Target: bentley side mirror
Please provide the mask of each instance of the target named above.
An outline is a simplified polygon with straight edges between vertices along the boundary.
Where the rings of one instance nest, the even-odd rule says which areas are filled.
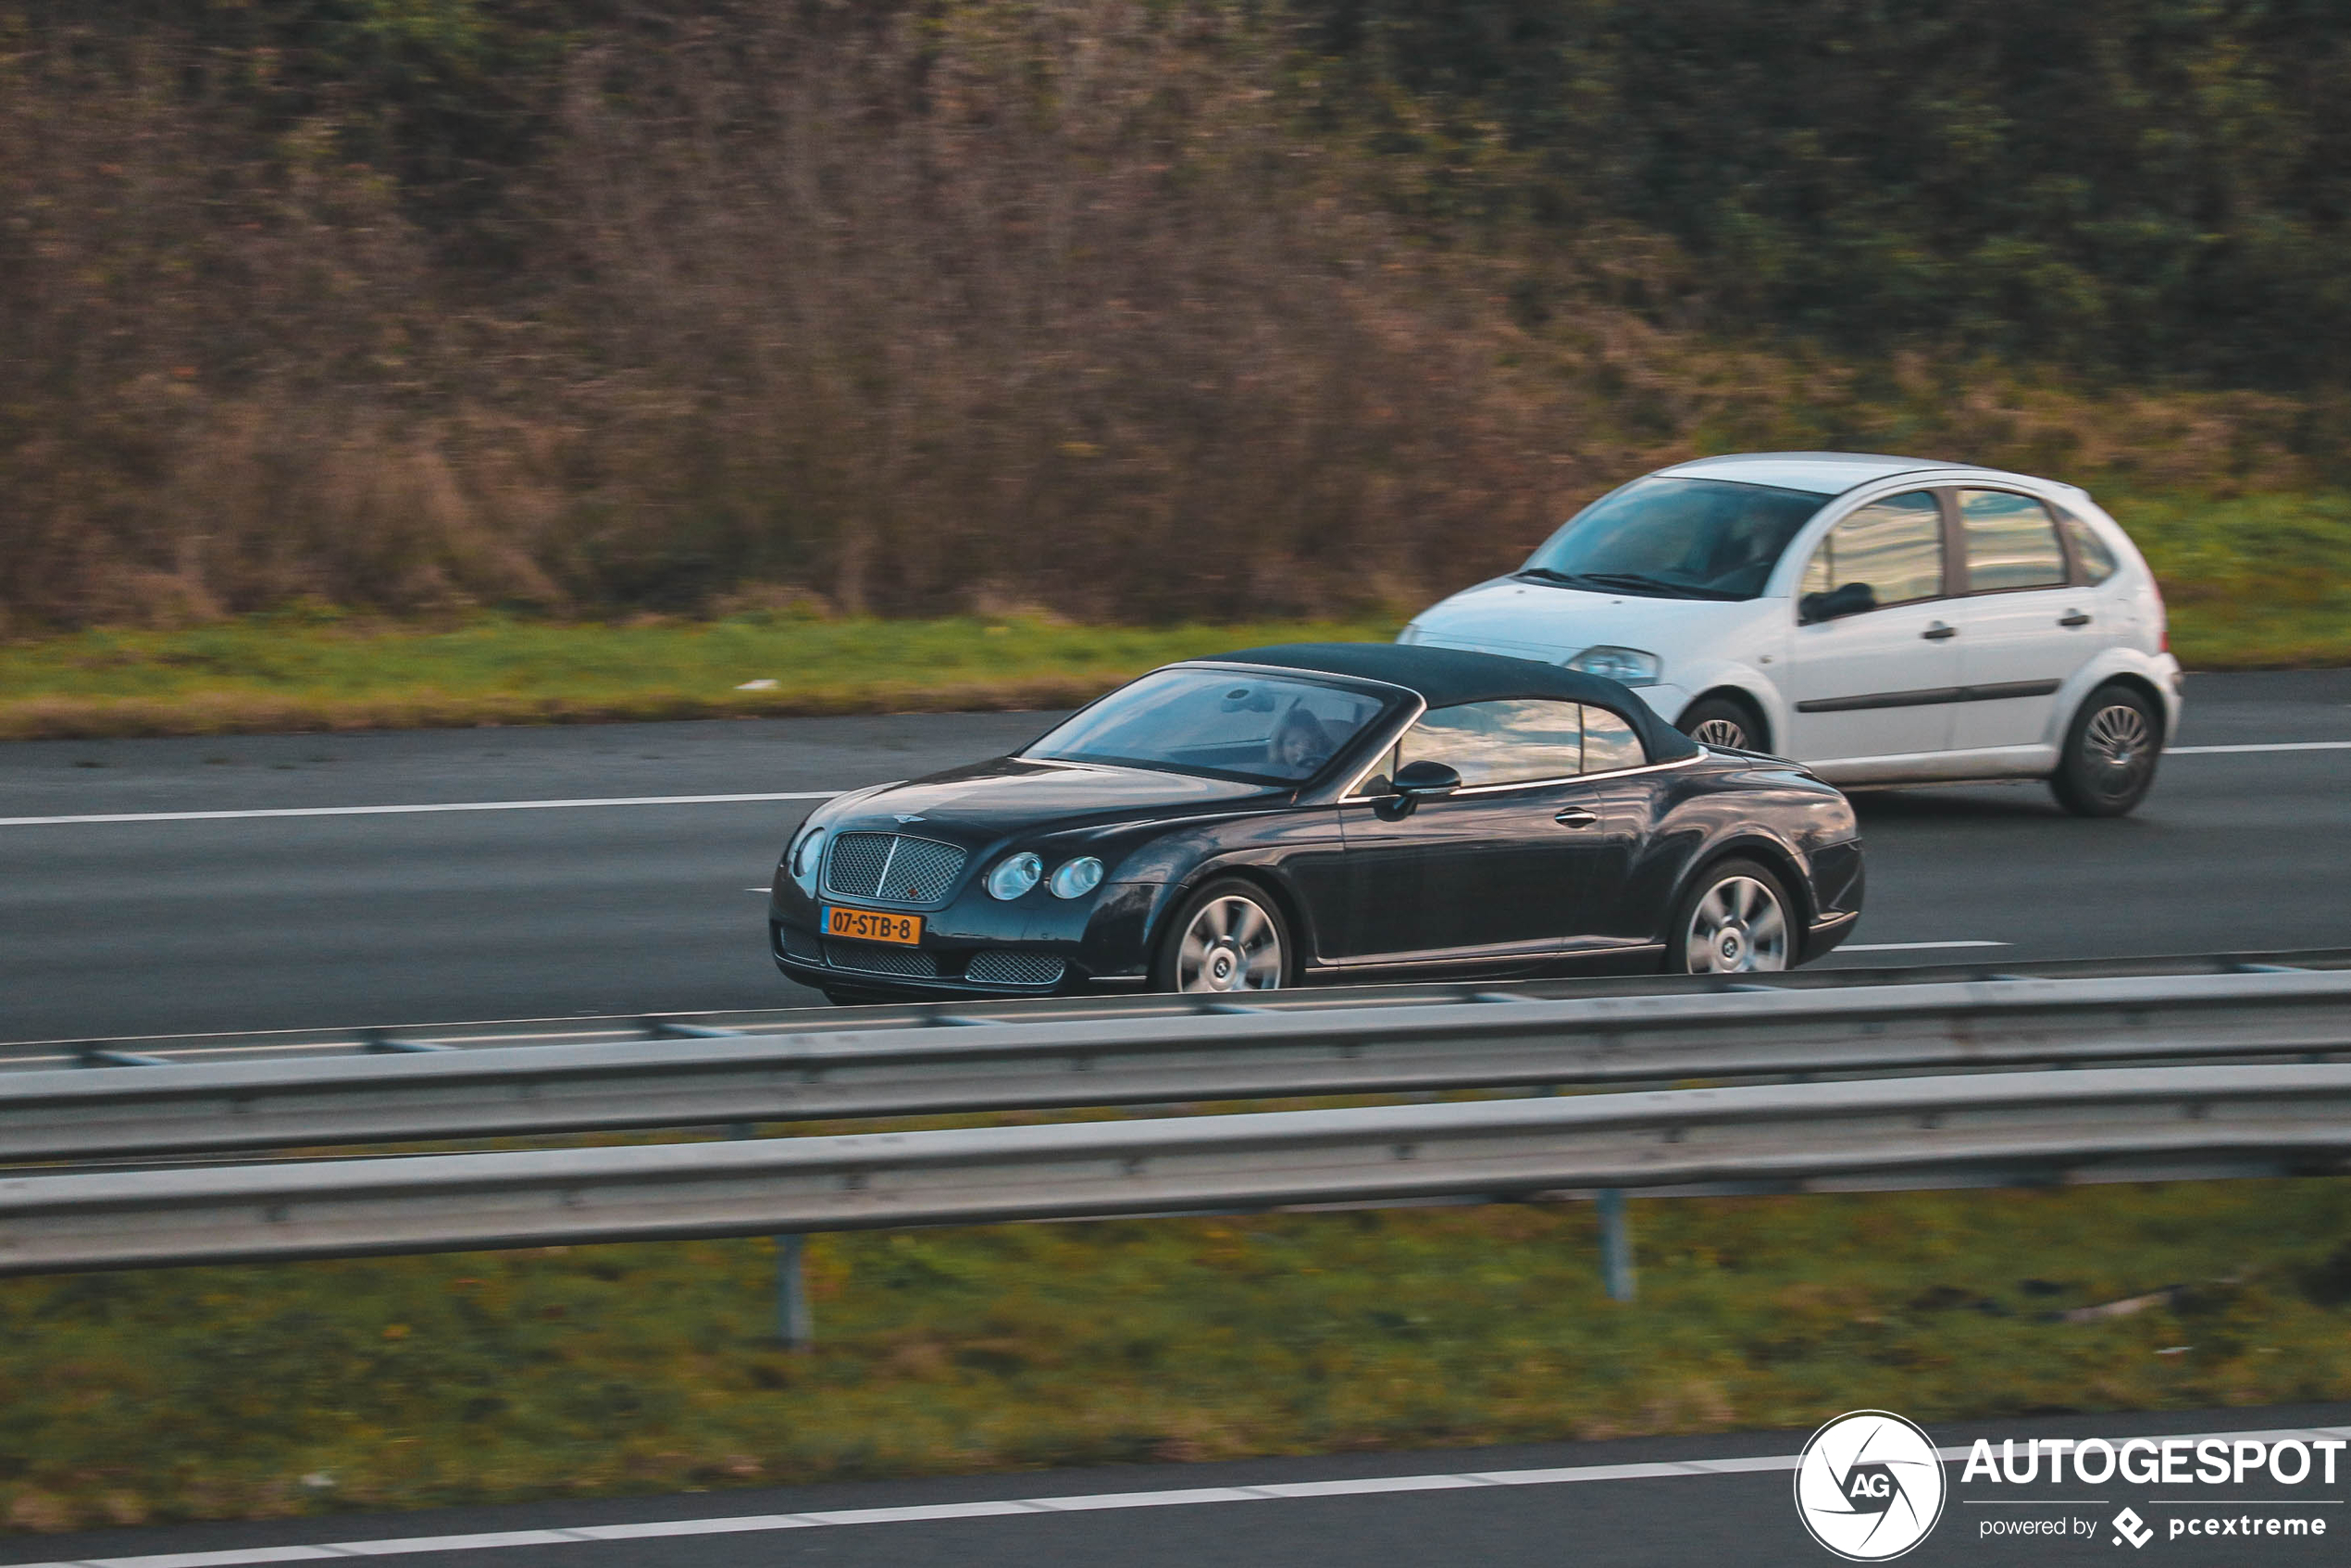
[[[1385,814],[1397,818],[1407,815],[1424,801],[1443,799],[1462,788],[1462,779],[1457,770],[1445,764],[1425,760],[1410,763],[1399,768],[1390,783],[1389,806]]]

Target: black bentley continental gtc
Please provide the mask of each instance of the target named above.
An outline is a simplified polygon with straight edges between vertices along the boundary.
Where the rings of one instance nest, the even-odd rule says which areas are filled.
[[[1163,667],[1097,701],[1015,754],[834,798],[800,827],[777,870],[770,909],[771,951],[783,973],[840,1001],[1133,989],[1225,991],[1394,978],[1528,977],[1577,972],[1778,970],[1822,955],[1844,939],[1859,918],[1864,871],[1854,812],[1840,792],[1792,762],[1692,742],[1615,682],[1548,665],[1470,652],[1387,644],[1304,644],[1254,649]]]

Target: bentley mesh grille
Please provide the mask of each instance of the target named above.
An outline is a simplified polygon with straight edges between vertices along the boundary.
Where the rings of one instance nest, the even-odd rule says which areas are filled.
[[[816,940],[813,935],[787,927],[779,927],[781,951],[789,957],[813,963],[822,961],[822,952]]]
[[[1021,952],[990,950],[979,952],[970,960],[964,977],[977,983],[1025,985],[1046,985],[1059,981],[1066,966],[1062,960],[1046,955]]]
[[[828,890],[837,895],[922,903],[939,901],[952,889],[968,856],[962,847],[926,839],[888,833],[852,832],[840,835],[829,851],[826,881]]]
[[[914,977],[936,978],[939,973],[937,955],[929,951],[855,942],[828,941],[824,944],[826,959],[834,968],[873,974]]]
[[[879,833],[845,833],[837,838],[828,853],[827,882],[831,890],[844,895],[870,897],[876,894],[897,836]]]

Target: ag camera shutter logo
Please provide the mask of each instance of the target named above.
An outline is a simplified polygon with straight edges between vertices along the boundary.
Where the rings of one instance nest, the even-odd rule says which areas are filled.
[[[1920,1427],[1900,1416],[1882,1411],[1859,1411],[1835,1418],[1815,1432],[1802,1451],[1795,1476],[1795,1500],[1799,1517],[1813,1538],[1829,1552],[1850,1562],[1877,1562],[1898,1557],[1924,1539],[1938,1521],[1946,1500],[1946,1472],[1931,1440]]]

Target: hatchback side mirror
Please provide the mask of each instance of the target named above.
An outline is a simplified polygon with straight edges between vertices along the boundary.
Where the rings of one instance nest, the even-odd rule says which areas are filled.
[[[1812,624],[1873,610],[1877,607],[1873,591],[1867,582],[1846,583],[1834,591],[1808,593],[1799,600],[1799,616],[1803,624]]]
[[[1462,781],[1457,770],[1445,764],[1425,760],[1412,762],[1399,769],[1390,784],[1388,815],[1397,817],[1407,815],[1423,801],[1443,799],[1462,788]]]

